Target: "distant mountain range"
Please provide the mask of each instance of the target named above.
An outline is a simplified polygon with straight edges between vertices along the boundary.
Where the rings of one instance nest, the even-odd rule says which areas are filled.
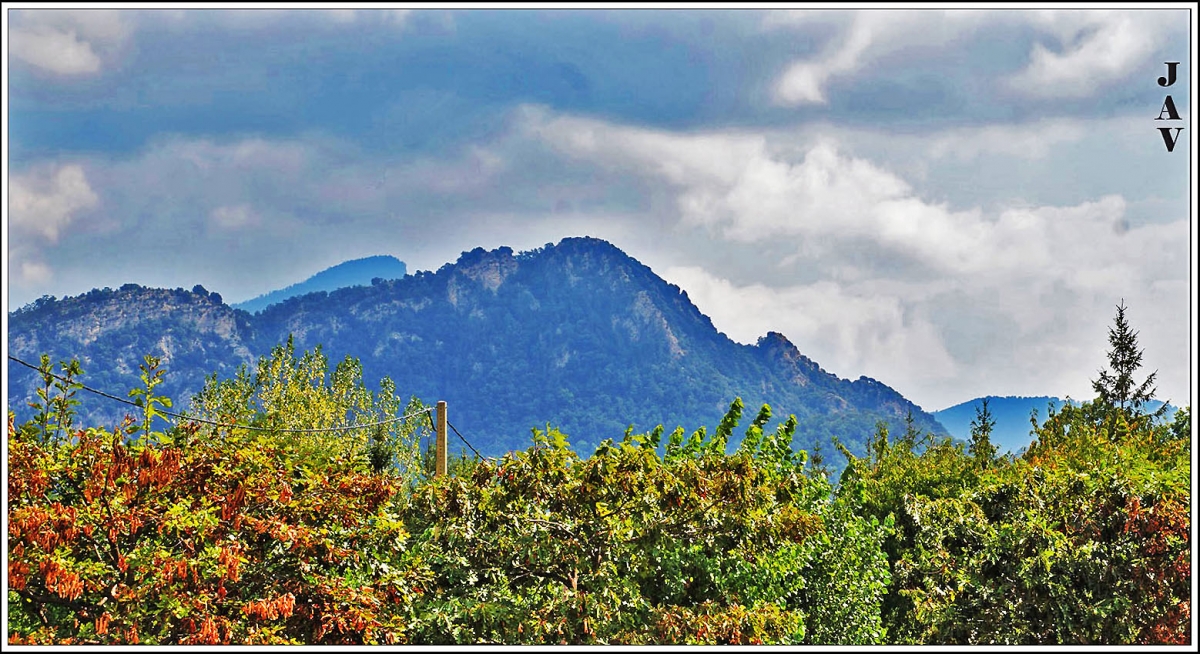
[[[218,295],[197,287],[193,291],[144,288],[133,284],[62,299],[46,298],[10,314],[9,343],[12,355],[34,362],[44,352],[56,360],[79,357],[89,385],[120,395],[137,385],[138,364],[145,353],[163,356],[168,373],[161,391],[174,397],[180,409],[211,372],[225,378],[293,335],[298,351],[320,345],[333,364],[348,355],[360,358],[368,385],[390,375],[402,395],[449,402],[450,422],[485,455],[528,446],[531,427],[559,426],[585,456],[604,438],[620,438],[629,424],[640,432],[656,426],[713,429],[735,396],[743,399],[748,414],[737,437],[763,402],[772,405],[775,425],[793,413],[799,420],[796,447],[823,445],[826,460],[838,459],[828,441],[834,435],[860,454],[877,421],[885,420],[897,434],[910,411],[918,427],[943,436],[948,432],[937,420],[887,385],[864,376],[852,381],[827,373],[780,333],[767,333],[754,345],[740,345],[716,330],[679,287],[670,284],[608,242],[590,238],[569,238],[530,252],[475,249],[437,270],[384,281],[377,266],[350,262],[337,269],[373,272],[375,283],[295,295],[253,313],[222,304]],[[34,395],[35,373],[10,362],[9,402],[19,413]],[[93,420],[116,421],[127,407],[83,394],[82,412]]]
[[[392,256],[382,255],[347,261],[320,272],[301,282],[231,306],[251,313],[256,313],[269,306],[293,297],[320,291],[328,292],[347,287],[370,285],[373,280],[392,280],[404,278],[407,273],[405,263]]]
[[[1044,423],[1050,409],[1058,412],[1067,401],[1051,396],[1022,397],[1016,396],[987,396],[989,412],[995,422],[991,438],[992,442],[999,447],[1000,452],[1018,453],[1030,444],[1032,436],[1031,413],[1036,410],[1039,425]],[[976,407],[981,407],[983,398],[978,398],[931,413],[954,437],[969,441],[972,421],[976,419]],[[1155,412],[1164,402],[1155,400],[1147,404],[1146,409]],[[1170,419],[1176,408],[1169,406],[1166,415]],[[1078,401],[1068,400],[1075,406],[1079,405]]]

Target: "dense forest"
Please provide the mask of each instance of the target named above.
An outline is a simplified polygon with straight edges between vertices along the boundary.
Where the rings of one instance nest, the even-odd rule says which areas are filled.
[[[75,424],[81,380],[79,363],[41,361],[35,413],[29,422],[8,421],[9,644],[754,644],[1191,644],[1190,407],[1167,419],[1146,409],[1153,395],[1153,374],[1136,383],[1142,356],[1121,306],[1110,334],[1110,365],[1095,382],[1096,400],[1054,411],[1034,427],[1033,442],[1020,456],[998,456],[989,436],[995,423],[985,404],[976,414],[969,443],[954,442],[909,422],[901,432],[880,421],[863,453],[797,451],[792,444],[798,420],[735,399],[713,429],[624,431],[581,453],[554,424],[534,430],[531,444],[498,458],[460,457],[444,475],[430,473],[430,408],[415,396],[405,401],[389,378],[369,389],[359,360],[348,357],[332,368],[320,348],[299,352],[290,340],[230,378],[211,376],[183,415],[161,394],[161,361],[146,356],[125,422],[112,429]],[[829,473],[830,456],[845,459],[836,484]]]
[[[68,298],[46,298],[10,314],[10,353],[30,363],[47,353],[53,361],[79,359],[90,386],[115,394],[136,384],[142,355],[159,356],[166,371],[160,391],[185,407],[213,373],[228,379],[290,338],[301,351],[320,347],[334,362],[351,355],[360,362],[369,385],[386,376],[426,401],[447,400],[457,424],[486,456],[526,448],[531,427],[548,421],[572,436],[578,450],[588,452],[632,424],[638,430],[716,425],[735,396],[752,405],[770,404],[780,416],[797,415],[796,447],[831,449],[834,434],[855,453],[862,453],[878,419],[901,431],[909,413],[921,429],[946,434],[934,418],[885,383],[866,377],[846,380],[826,371],[780,333],[767,333],[753,345],[736,343],[718,330],[682,291],[607,241],[572,237],[531,251],[475,248],[434,272],[420,271],[406,278],[295,296],[252,314],[231,307],[205,288],[153,289],[131,284]],[[33,372],[10,362],[8,398],[23,421],[39,384]],[[113,425],[122,417],[120,406],[86,397],[77,410],[87,423]]]

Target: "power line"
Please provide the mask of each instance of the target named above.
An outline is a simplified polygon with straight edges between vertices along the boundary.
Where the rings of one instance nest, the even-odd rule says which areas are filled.
[[[372,423],[354,425],[343,427],[298,429],[257,427],[243,424],[218,422],[157,409],[155,413],[191,422],[196,422],[221,427],[236,427],[254,431],[265,431],[281,433],[319,433],[338,432],[384,425],[404,420],[424,413],[429,414],[432,409],[426,408],[403,416]],[[9,355],[9,359],[40,373],[68,383],[78,385],[81,389],[115,401],[143,409],[143,405],[91,388],[79,382],[62,377]]]
[[[462,436],[460,432],[447,420],[447,424],[455,433],[474,453],[477,457],[481,459],[485,459],[487,457],[483,457],[471,444],[466,438]]]

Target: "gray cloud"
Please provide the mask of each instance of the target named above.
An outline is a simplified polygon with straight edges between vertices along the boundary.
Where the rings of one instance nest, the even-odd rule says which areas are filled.
[[[133,31],[128,12],[95,9],[83,10],[28,9],[14,12],[14,24],[10,26],[10,53],[19,60],[42,71],[62,76],[88,75],[100,72],[106,61],[111,60]]]
[[[1164,11],[1105,11],[1087,10],[1019,11],[958,10],[936,11],[871,10],[845,13],[821,9],[767,14],[764,22],[767,27],[805,29],[816,23],[834,22],[841,28],[819,55],[792,62],[774,82],[774,101],[786,106],[829,103],[829,87],[834,78],[853,78],[870,64],[892,68],[939,52],[943,57],[945,48],[982,30],[1025,28],[1035,34],[1026,64],[1000,80],[1001,87],[1034,98],[1083,98],[1095,95],[1113,83],[1125,79],[1147,63],[1160,45],[1163,31],[1181,32],[1186,22],[1180,14]]]
[[[711,267],[679,266],[669,271],[723,330],[747,343],[771,328],[796,334],[814,356],[844,374],[890,375],[935,408],[957,401],[971,384],[1019,386],[1041,366],[1068,372],[1053,380],[1080,397],[1088,391],[1086,361],[1103,363],[1103,347],[1076,347],[1109,321],[1108,308],[1122,298],[1144,309],[1155,323],[1147,328],[1161,341],[1186,347],[1186,328],[1177,315],[1187,307],[1186,293],[1172,283],[1187,279],[1187,218],[1132,226],[1126,218],[1126,199],[1111,194],[1071,206],[1013,206],[988,212],[979,207],[959,209],[926,200],[912,183],[874,162],[842,152],[837,142],[824,135],[805,146],[777,145],[765,135],[744,132],[668,133],[574,117],[533,113],[530,131],[572,157],[592,161],[603,169],[633,169],[660,181],[659,193],[672,197],[679,223],[710,232],[718,248],[722,241],[790,243],[795,251],[760,282],[734,285]],[[1013,328],[994,355],[970,350],[972,315],[983,315],[1000,309]],[[1185,388],[1186,369],[1166,359],[1161,379],[1177,391]],[[821,270],[815,283],[784,282],[789,266]],[[952,304],[941,299],[949,293],[958,299]]]
[[[372,12],[123,12],[116,22],[85,25],[70,13],[26,20],[13,34],[59,34],[23,45],[25,78],[13,91],[24,108],[24,156],[10,180],[9,292],[13,308],[46,292],[74,294],[129,282],[170,287],[202,284],[234,302],[295,282],[342,260],[391,253],[417,269],[435,269],[475,246],[528,249],[575,234],[606,238],[685,289],[721,330],[742,343],[781,330],[827,369],[845,377],[876,376],[932,410],[982,394],[1089,394],[1088,379],[1102,363],[1114,304],[1125,299],[1164,394],[1181,401],[1188,393],[1189,316],[1188,142],[1166,156],[1152,120],[1163,99],[1147,35],[1175,40],[1180,29],[1146,12],[836,12],[692,14],[680,23],[673,12],[602,14],[602,21],[557,13],[536,29],[502,14],[411,14],[394,21]],[[38,48],[61,53],[59,72],[38,64]],[[1187,117],[1185,80],[1175,98]],[[36,126],[60,140],[34,140]],[[200,46],[226,53],[224,65]],[[128,52],[140,65],[120,67]],[[1087,84],[1062,78],[1071,69]]]

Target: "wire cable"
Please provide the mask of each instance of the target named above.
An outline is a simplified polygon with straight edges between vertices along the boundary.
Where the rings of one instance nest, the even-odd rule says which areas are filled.
[[[259,427],[234,423],[224,423],[185,415],[159,409],[155,409],[155,413],[176,418],[183,421],[196,422],[221,427],[235,427],[255,431],[264,431],[282,433],[322,433],[347,431],[384,425],[404,420],[424,413],[429,414],[433,409],[426,408],[406,415],[372,423],[360,424],[342,427],[298,429]],[[89,387],[79,382],[62,377],[9,355],[10,360],[43,374],[68,383],[78,385],[81,389],[115,401],[144,409],[143,405]]]
[[[464,443],[473,451],[476,456],[481,459],[486,459],[490,457],[483,457],[471,444],[447,419],[447,424]]]

